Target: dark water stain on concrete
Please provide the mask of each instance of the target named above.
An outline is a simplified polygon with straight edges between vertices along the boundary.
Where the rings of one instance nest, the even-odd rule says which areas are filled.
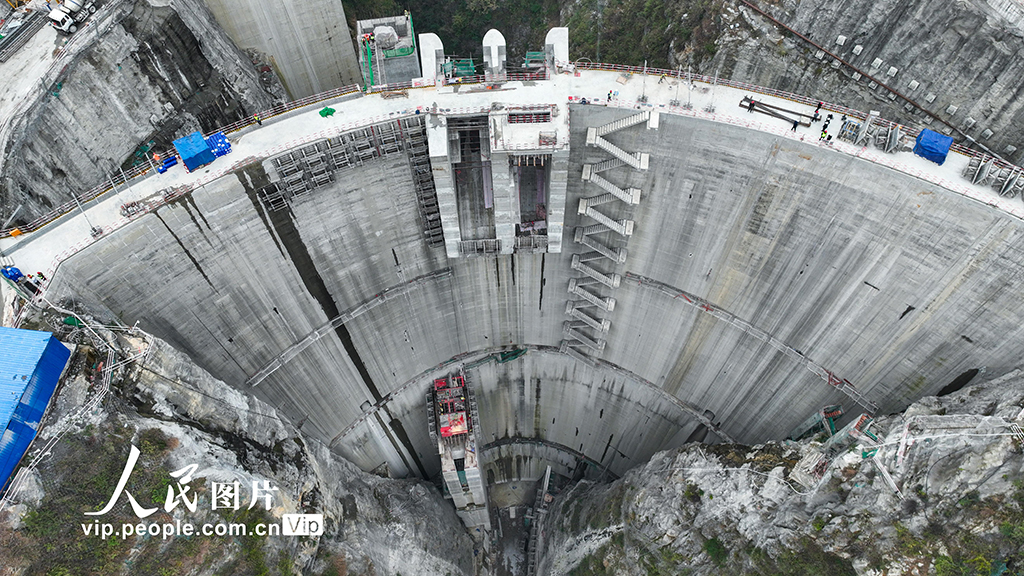
[[[175,208],[179,206],[183,207],[196,227],[200,232],[209,245],[213,245],[209,238],[207,237],[206,232],[200,224],[196,217],[197,212],[205,224],[207,229],[210,229],[210,226],[204,215],[199,210],[192,196],[192,192],[167,203],[168,205]],[[194,207],[195,212],[192,211]]]
[[[247,195],[262,223],[278,249],[283,258],[286,256],[282,247],[278,241],[270,224],[263,206],[259,201],[257,195],[257,189],[251,182],[248,176],[257,171],[251,170],[251,166],[234,173],[235,175],[244,188]],[[261,167],[258,174],[262,176],[262,180],[266,180],[263,185],[269,184],[269,180]]]
[[[390,426],[394,431],[399,440],[405,447],[413,459],[421,475],[425,479],[429,477],[422,463],[415,450],[410,438],[401,422],[396,418],[392,418],[389,423]],[[401,451],[398,452],[401,456]],[[403,455],[403,461],[405,460]]]
[[[317,269],[307,248],[297,230],[293,212],[288,208],[270,211],[266,214],[269,222],[299,274],[302,282],[308,292],[321,307],[328,319],[338,318],[340,312]],[[344,325],[339,325],[335,331],[375,402],[380,402],[382,397],[359,354],[350,333]],[[241,173],[236,173],[246,190],[257,189],[270,184],[269,178],[261,165],[253,163],[242,171],[249,176],[251,183],[247,183]],[[258,204],[254,191],[250,197]]]
[[[216,292],[217,290],[197,260],[185,246],[176,234],[163,219],[158,210],[153,213],[162,223],[184,252],[195,268],[199,272],[210,287]]]
[[[306,290],[321,307],[328,319],[338,318],[340,312],[297,229],[293,212],[289,208],[263,212],[257,197],[257,190],[271,184],[269,178],[261,164],[252,164],[236,174],[268,229],[279,238],[288,258],[292,261]],[[334,330],[375,402],[380,403],[383,399],[360,355],[346,326],[342,324]],[[426,478],[427,474],[404,428],[399,420],[392,418],[388,423],[398,439],[393,438],[381,418],[380,423],[399,456],[405,461],[405,457],[396,442],[401,442],[412,457],[422,477]]]

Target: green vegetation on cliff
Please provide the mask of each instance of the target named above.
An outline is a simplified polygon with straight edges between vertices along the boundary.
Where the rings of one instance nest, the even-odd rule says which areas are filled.
[[[542,50],[547,29],[558,26],[569,26],[571,58],[643,66],[645,59],[651,67],[670,68],[674,66],[670,53],[687,53],[691,62],[698,63],[714,55],[719,32],[722,0],[501,0],[442,0],[344,0],[344,10],[352,28],[356,20],[397,15],[408,9],[412,14],[417,33],[434,32],[441,38],[448,54],[479,59],[482,52],[481,41],[486,31],[493,28],[502,32],[508,44],[508,62],[510,69],[519,66],[526,52]]]

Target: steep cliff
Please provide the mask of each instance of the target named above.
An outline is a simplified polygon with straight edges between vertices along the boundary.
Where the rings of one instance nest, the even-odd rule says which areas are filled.
[[[74,51],[66,66],[43,80],[47,84],[22,118],[7,146],[0,200],[0,220],[21,203],[25,205],[16,222],[29,220],[70,199],[70,191],[84,192],[118,171],[119,167],[145,161],[144,153],[149,149],[166,150],[174,138],[196,130],[208,131],[269,107],[273,102],[248,58],[233,45],[200,0],[129,0],[104,6],[68,49]]]
[[[875,431],[888,431],[873,457],[874,442],[856,443],[837,455],[820,481],[808,487],[795,481],[803,464],[815,461],[822,446],[817,440],[750,447],[734,445],[690,445],[654,456],[650,462],[609,485],[581,483],[557,497],[543,527],[547,546],[542,567],[552,574],[711,574],[790,575],[900,574],[979,575],[1024,573],[1024,462],[1021,442],[1010,425],[1024,421],[1024,375],[1020,372],[940,398],[926,397],[901,414],[874,421]],[[897,495],[884,478],[887,470],[902,494]]]
[[[1024,32],[1021,23],[982,0],[897,0],[824,2],[820,0],[755,2],[782,23],[912,100],[940,119],[934,122],[903,98],[893,97],[891,93],[826,55],[818,58],[817,49],[740,3],[723,11],[723,35],[719,40],[716,56],[706,68],[727,77],[764,86],[804,94],[864,110],[879,110],[885,118],[946,131],[944,122],[1019,165],[1024,159],[1024,97]]]

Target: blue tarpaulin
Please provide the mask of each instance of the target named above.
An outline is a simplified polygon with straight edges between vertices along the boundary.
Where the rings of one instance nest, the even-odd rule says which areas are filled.
[[[198,131],[176,140],[172,143],[185,166],[190,172],[214,161],[215,155],[200,132]]]
[[[941,165],[943,164],[946,158],[953,141],[952,137],[943,135],[928,129],[923,129],[917,138],[913,153]]]
[[[0,268],[0,273],[6,278],[14,282],[18,282],[24,275],[18,268],[11,266]]]
[[[0,422],[0,489],[6,484],[11,474],[35,437],[44,413],[70,356],[70,350],[49,333],[29,330],[0,327]]]
[[[213,152],[216,157],[221,157],[231,152],[231,146],[223,132],[218,132],[206,138],[206,143]]]

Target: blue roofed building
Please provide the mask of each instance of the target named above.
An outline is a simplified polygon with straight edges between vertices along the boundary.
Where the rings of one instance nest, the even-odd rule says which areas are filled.
[[[38,331],[0,327],[0,433],[0,488],[6,486],[15,468],[36,435],[47,407],[70,357],[70,350],[50,333]]]

